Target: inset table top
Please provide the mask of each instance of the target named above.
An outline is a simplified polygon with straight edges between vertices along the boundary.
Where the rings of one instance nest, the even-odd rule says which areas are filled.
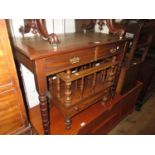
[[[120,40],[118,36],[114,35],[110,35],[99,33],[90,32],[85,34],[83,33],[71,33],[58,35],[60,42],[58,45],[57,49],[54,49],[52,46],[48,41],[44,40],[39,36],[29,37],[22,38],[22,37],[14,39],[13,45],[15,49],[23,54],[31,60],[38,59],[46,57],[53,55],[69,52],[76,51],[74,50],[79,50],[89,48],[103,45],[113,43],[119,42],[127,40],[130,40],[130,38],[124,38]]]

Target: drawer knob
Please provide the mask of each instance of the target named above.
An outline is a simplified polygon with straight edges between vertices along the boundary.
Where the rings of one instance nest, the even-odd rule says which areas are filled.
[[[110,49],[110,53],[112,54],[116,53],[119,49],[119,46],[118,46],[115,48]]]
[[[115,48],[112,49],[110,49],[110,53],[113,54],[118,50]]]
[[[69,59],[69,62],[72,64],[78,63],[80,60],[80,58],[76,56],[74,56],[74,57]]]

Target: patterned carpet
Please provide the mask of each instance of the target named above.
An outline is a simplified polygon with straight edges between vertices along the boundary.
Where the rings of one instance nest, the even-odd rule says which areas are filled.
[[[117,125],[109,134],[110,135],[155,135],[155,94],[149,98],[143,106],[140,112],[135,111],[131,114],[128,116]]]

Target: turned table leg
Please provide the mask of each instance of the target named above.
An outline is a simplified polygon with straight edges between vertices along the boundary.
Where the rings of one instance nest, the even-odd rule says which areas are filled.
[[[42,119],[43,126],[44,130],[44,134],[47,134],[45,135],[49,134],[49,125],[50,127],[49,121],[49,117],[48,106],[47,99],[46,95],[39,95],[40,107],[40,108]]]
[[[47,79],[44,69],[44,61],[40,60],[37,60],[35,63],[35,80],[37,88],[39,94],[40,108],[41,113],[42,121],[44,132],[44,134],[49,134],[50,128],[49,110],[48,104],[47,87]]]

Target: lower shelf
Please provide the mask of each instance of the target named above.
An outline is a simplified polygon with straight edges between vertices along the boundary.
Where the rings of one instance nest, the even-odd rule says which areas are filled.
[[[137,82],[134,88],[129,91],[125,94],[123,96],[118,94],[115,97],[111,102],[112,103],[107,103],[107,106],[101,103],[97,103],[93,105],[79,114],[72,118],[72,128],[68,130],[67,130],[63,127],[65,127],[63,115],[59,112],[55,106],[52,107],[50,111],[50,121],[51,119],[50,128],[50,133],[55,135],[59,135],[88,134],[106,134],[126,116],[133,111],[136,101],[141,89],[142,85],[140,82]],[[39,106],[37,106],[31,109],[30,110],[30,117],[31,123],[37,134],[43,134],[43,130],[41,120],[40,110]]]

